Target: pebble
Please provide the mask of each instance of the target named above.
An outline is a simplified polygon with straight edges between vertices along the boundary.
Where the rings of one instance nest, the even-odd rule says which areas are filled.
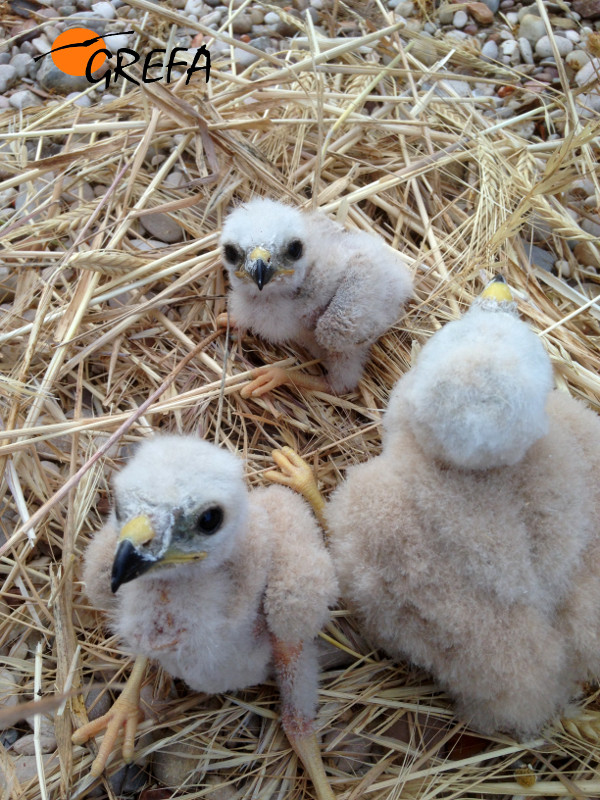
[[[23,53],[18,53],[10,59],[10,64],[14,67],[19,78],[28,77],[33,77],[33,76],[37,70],[37,64],[29,54]]]
[[[264,23],[268,25],[277,25],[280,21],[279,15],[274,12],[267,12],[264,17]]]
[[[199,747],[182,740],[161,747],[153,756],[153,772],[156,779],[164,786],[179,787],[183,785],[189,785],[193,775],[197,773],[200,766],[201,754]]]
[[[580,87],[597,80],[598,73],[600,72],[600,59],[596,58],[588,61],[577,73],[574,79],[576,84]]]
[[[552,253],[535,245],[526,245],[526,251],[529,255],[531,264],[550,272],[554,266],[557,257]]]
[[[464,28],[468,21],[468,17],[466,12],[462,10],[458,10],[453,16],[453,21],[452,23],[455,28],[460,29]]]
[[[546,26],[539,16],[535,16],[532,14],[526,14],[521,18],[519,26],[519,38],[525,38],[533,45],[537,43],[539,39],[546,34]]]
[[[497,12],[500,6],[500,0],[482,0],[482,1],[494,15]]]
[[[109,2],[105,1],[103,2],[99,2],[92,4],[92,11],[103,18],[109,20],[113,19],[117,16],[115,7]]]
[[[74,76],[68,75],[57,68],[51,58],[47,58],[40,61],[41,65],[36,76],[41,87],[47,91],[53,91],[62,94],[67,94],[74,91],[82,91],[90,86],[85,76]]]
[[[6,669],[2,669],[0,672],[0,708],[6,708],[13,707],[18,704],[18,685],[12,673]]]
[[[567,260],[560,259],[555,262],[555,268],[559,276],[563,278],[569,278],[571,275],[571,266]]]
[[[583,18],[593,20],[600,19],[600,0],[573,0],[572,6],[572,10],[577,13]]]
[[[70,92],[65,99],[68,100],[72,100],[74,105],[86,108],[91,106],[92,102],[89,96],[81,94],[78,92]]]
[[[24,755],[16,758],[10,758],[15,771],[16,777],[20,784],[27,784],[38,776],[36,757],[31,755]],[[4,771],[0,771],[0,788],[4,791],[8,790],[8,776]],[[50,761],[56,762],[55,755],[44,754],[41,756],[44,767],[51,768]],[[11,793],[10,796],[15,796]]]
[[[482,25],[491,25],[494,20],[494,13],[487,2],[472,2],[467,4],[467,10],[471,16],[475,19],[476,22]],[[496,9],[497,11],[497,4]]]
[[[499,51],[498,45],[494,40],[490,39],[484,43],[481,50],[481,54],[485,59],[490,60],[497,60]]]
[[[0,94],[2,94],[12,87],[16,83],[18,75],[16,68],[10,64],[2,64],[0,67]]]
[[[536,55],[540,58],[546,58],[554,55],[554,51],[550,37],[547,34],[538,40],[535,46]],[[564,57],[573,50],[573,44],[570,40],[563,37],[555,36],[554,38],[559,55]]]
[[[251,18],[249,14],[245,14],[241,13],[235,18],[232,23],[232,27],[233,33],[238,35],[243,34],[247,34],[251,32],[253,23]]]
[[[584,266],[600,268],[600,246],[588,241],[583,241],[575,245],[573,253],[578,262]]]
[[[565,57],[565,63],[572,69],[577,72],[583,68],[590,60],[590,56],[583,50],[573,50]]]
[[[524,37],[520,37],[518,41],[519,49],[524,63],[529,64],[534,64],[534,60],[533,51],[532,47],[529,41]]]
[[[29,90],[21,90],[13,93],[9,99],[10,105],[16,109],[24,109],[39,106],[43,103],[41,100]]]
[[[587,218],[582,220],[581,224],[581,228],[587,233],[600,239],[600,221],[597,222],[593,220]]]

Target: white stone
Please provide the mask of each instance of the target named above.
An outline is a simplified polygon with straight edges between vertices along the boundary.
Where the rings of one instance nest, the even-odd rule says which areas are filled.
[[[540,38],[536,44],[535,49],[536,55],[542,59],[554,56],[554,51],[550,37],[546,35]],[[573,43],[569,40],[563,37],[554,37],[559,55],[563,57],[572,51],[573,47]]]
[[[9,100],[11,106],[16,109],[24,109],[39,106],[42,104],[40,99],[29,90],[22,90],[12,94]]]
[[[524,37],[520,37],[518,41],[519,49],[524,63],[529,64],[534,64],[534,60],[532,47],[529,41]]]
[[[590,60],[579,70],[575,76],[575,82],[580,87],[597,80],[600,73],[600,59],[596,58]]]
[[[264,20],[265,24],[270,25],[274,25],[278,24],[280,20],[279,15],[274,12],[269,12],[265,14]]]
[[[35,66],[35,62],[31,56],[25,53],[19,53],[12,57],[10,63],[16,70],[19,78],[27,77]]]
[[[567,38],[575,44],[579,43],[581,41],[581,37],[577,31],[575,30],[566,30],[565,33],[566,38]]]
[[[505,16],[507,21],[511,26],[515,26],[517,25],[519,20],[518,13],[514,12],[507,12]]]
[[[546,28],[544,23],[539,17],[532,14],[526,14],[521,19],[519,27],[519,37],[524,37],[533,45],[542,37],[546,34]]]
[[[490,39],[483,45],[481,51],[481,55],[485,58],[492,60],[496,60],[498,57],[499,50],[498,46],[495,41]]]
[[[17,71],[14,65],[8,64],[2,64],[0,67],[0,94],[3,93],[14,85],[17,79]]]
[[[73,92],[66,95],[66,100],[72,100],[74,105],[81,107],[91,107],[91,101],[89,97],[81,94],[77,92]]]
[[[577,72],[583,68],[590,60],[588,53],[583,50],[574,50],[565,57],[565,63],[572,69]]]
[[[127,34],[120,33],[106,38],[105,41],[107,47],[112,53],[116,53],[119,49],[128,47],[130,38]]]
[[[99,15],[105,19],[112,19],[116,18],[116,9],[111,3],[104,0],[104,1],[92,4],[92,10]]]
[[[453,19],[453,26],[458,29],[462,29],[467,24],[468,20],[468,16],[466,12],[461,9],[454,14]]]

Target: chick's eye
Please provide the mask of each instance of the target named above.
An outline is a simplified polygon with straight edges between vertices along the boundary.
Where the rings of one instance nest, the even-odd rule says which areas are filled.
[[[236,264],[240,262],[242,258],[242,253],[238,248],[231,244],[225,244],[223,250],[223,252],[226,260],[231,263]]]
[[[216,506],[207,509],[200,514],[196,522],[196,527],[198,531],[204,534],[212,534],[216,532],[222,524],[223,518],[223,512],[221,508]]]
[[[303,251],[303,245],[300,240],[296,239],[291,241],[288,246],[287,251],[288,256],[295,260],[299,259],[302,255]]]

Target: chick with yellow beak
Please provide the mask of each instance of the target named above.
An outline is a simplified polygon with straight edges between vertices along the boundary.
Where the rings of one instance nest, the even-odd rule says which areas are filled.
[[[162,436],[146,441],[114,481],[115,508],[105,526],[93,539],[85,555],[84,576],[87,593],[94,603],[109,611],[112,630],[137,657],[129,681],[112,709],[102,717],[85,725],[73,734],[73,742],[80,745],[106,728],[104,739],[92,767],[92,775],[99,776],[106,766],[120,732],[124,727],[123,760],[132,761],[139,714],[139,692],[148,659],[154,659],[171,675],[184,679],[192,689],[210,694],[229,692],[263,682],[273,673],[279,683],[281,702],[281,725],[314,784],[318,800],[333,800],[316,737],[315,719],[318,669],[314,639],[329,618],[329,609],[337,598],[337,584],[333,567],[309,507],[294,493],[279,486],[247,492],[240,461],[227,452],[191,436]]]

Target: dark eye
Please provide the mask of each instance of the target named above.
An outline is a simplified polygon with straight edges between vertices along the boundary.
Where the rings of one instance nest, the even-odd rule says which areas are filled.
[[[224,256],[227,261],[233,264],[239,263],[242,259],[242,254],[240,250],[235,246],[231,244],[225,244],[223,250]]]
[[[302,255],[303,251],[303,243],[297,239],[290,242],[287,248],[287,255],[291,258],[295,260],[299,259]]]
[[[207,535],[215,533],[221,525],[223,518],[223,512],[221,508],[216,506],[207,509],[200,514],[196,522],[196,529],[200,532]]]

